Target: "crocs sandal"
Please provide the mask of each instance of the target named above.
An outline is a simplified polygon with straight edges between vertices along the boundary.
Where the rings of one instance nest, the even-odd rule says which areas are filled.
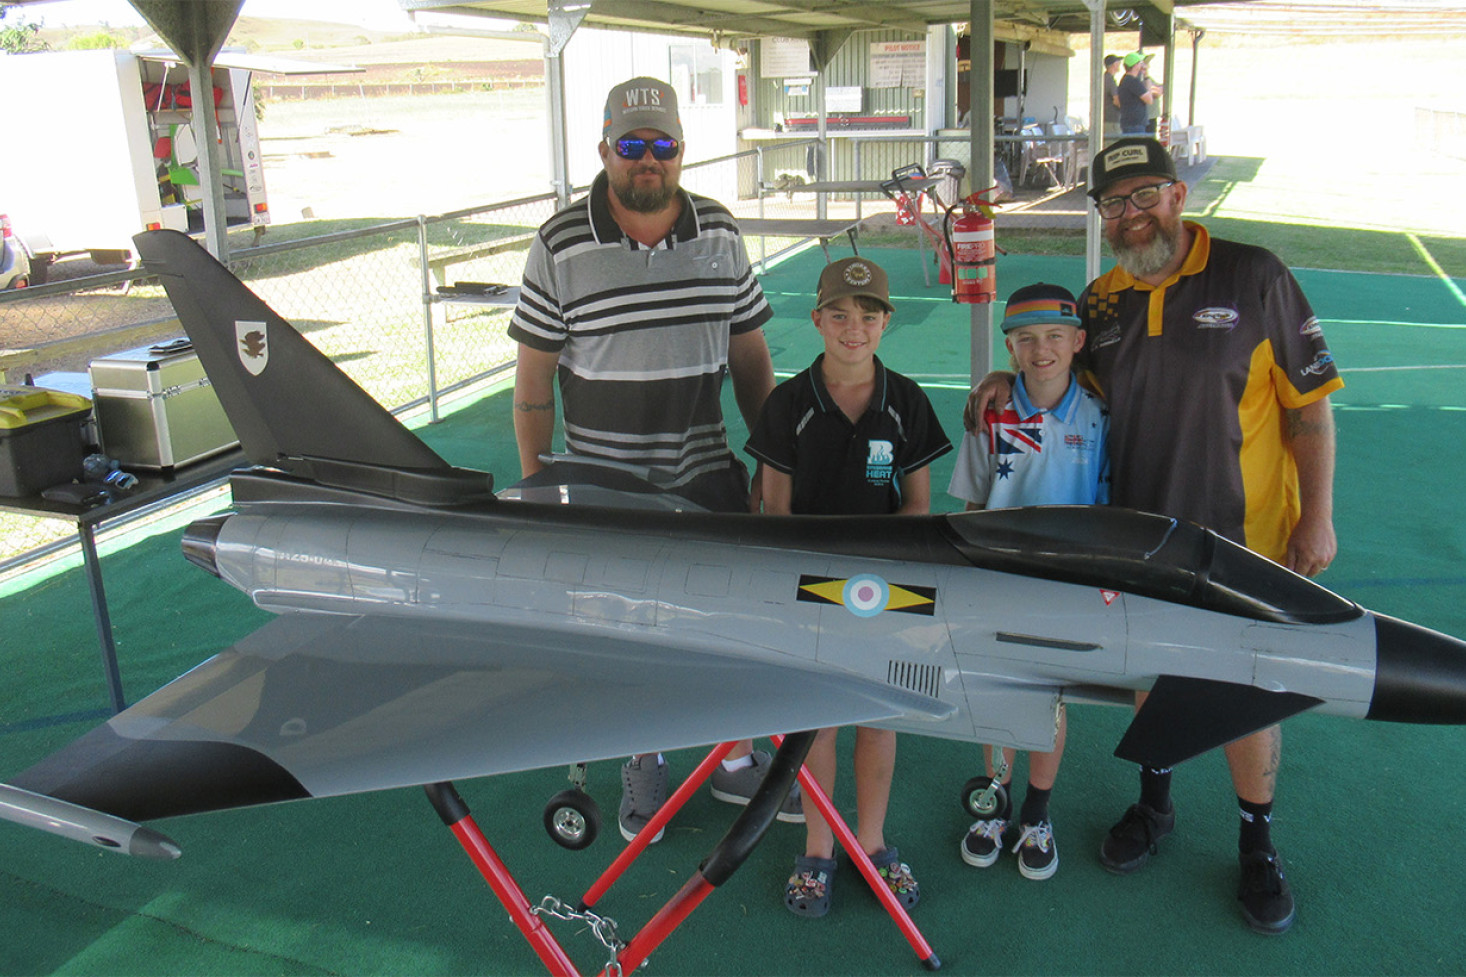
[[[794,872],[786,883],[785,898],[786,906],[797,915],[813,918],[821,917],[828,913],[830,906],[833,876],[837,866],[836,860],[801,855],[796,857]]]
[[[920,899],[920,885],[914,878],[908,865],[900,861],[897,849],[893,846],[888,846],[870,857],[872,864],[898,901],[907,909],[914,907]]]

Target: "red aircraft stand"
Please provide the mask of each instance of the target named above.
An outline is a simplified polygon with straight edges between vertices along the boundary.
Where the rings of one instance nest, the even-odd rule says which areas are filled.
[[[928,970],[939,969],[940,961],[878,873],[823,790],[801,764],[815,735],[813,731],[772,738],[779,748],[762,787],[694,875],[619,952],[605,939],[593,907],[709,776],[734,745],[728,742],[715,748],[686,779],[639,834],[585,893],[578,908],[566,916],[586,920],[614,953],[602,975],[633,973],[688,915],[743,862],[774,819],[796,773],[807,799],[812,799],[876,895]],[[577,970],[541,918],[541,913],[556,914],[553,908],[532,906],[473,820],[468,808],[450,784],[427,785],[428,797],[549,972],[556,977],[580,977]]]

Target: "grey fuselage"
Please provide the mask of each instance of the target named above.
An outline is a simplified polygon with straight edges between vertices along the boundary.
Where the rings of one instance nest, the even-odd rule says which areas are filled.
[[[264,609],[459,621],[562,633],[571,641],[610,635],[652,645],[844,673],[927,696],[948,706],[945,718],[914,714],[879,724],[916,733],[1040,750],[1053,748],[1058,705],[1064,699],[1127,703],[1167,674],[1316,697],[1323,711],[1364,718],[1375,690],[1376,642],[1373,615],[1197,527],[1122,510],[1068,508],[872,520],[730,516],[499,503],[459,512],[301,500],[248,503],[210,529],[215,572]],[[1184,565],[1196,540],[1222,547],[1235,576],[1303,594],[1291,607],[1206,580],[1207,567],[1178,567],[1162,551],[1181,547]],[[1004,535],[1024,512],[1043,512],[1055,560],[1038,551],[1010,556]]]

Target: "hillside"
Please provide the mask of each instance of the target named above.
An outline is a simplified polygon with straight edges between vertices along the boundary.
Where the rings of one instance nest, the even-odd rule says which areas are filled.
[[[537,33],[526,31],[525,41],[477,37],[450,37],[445,35],[377,32],[350,25],[313,21],[241,17],[229,34],[225,47],[249,51],[363,66],[374,65],[541,60]],[[71,27],[43,27],[38,36],[53,50],[66,50],[74,39],[110,35],[120,47],[162,47],[162,41],[147,28],[97,24]],[[44,23],[44,10],[35,19]]]

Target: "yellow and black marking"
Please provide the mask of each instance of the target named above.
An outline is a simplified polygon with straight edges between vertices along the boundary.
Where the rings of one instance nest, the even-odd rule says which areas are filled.
[[[1102,292],[1097,289],[1091,289],[1087,297],[1088,315],[1089,321],[1088,325],[1091,336],[1102,328],[1117,321],[1120,294],[1116,292]]]
[[[844,606],[861,616],[869,616],[883,610],[934,616],[936,588],[926,586],[886,584],[880,581],[884,588],[883,601],[876,607],[868,601],[852,600],[850,592],[851,585],[870,578],[865,576],[852,578],[833,578],[801,574],[797,595],[798,601]]]

